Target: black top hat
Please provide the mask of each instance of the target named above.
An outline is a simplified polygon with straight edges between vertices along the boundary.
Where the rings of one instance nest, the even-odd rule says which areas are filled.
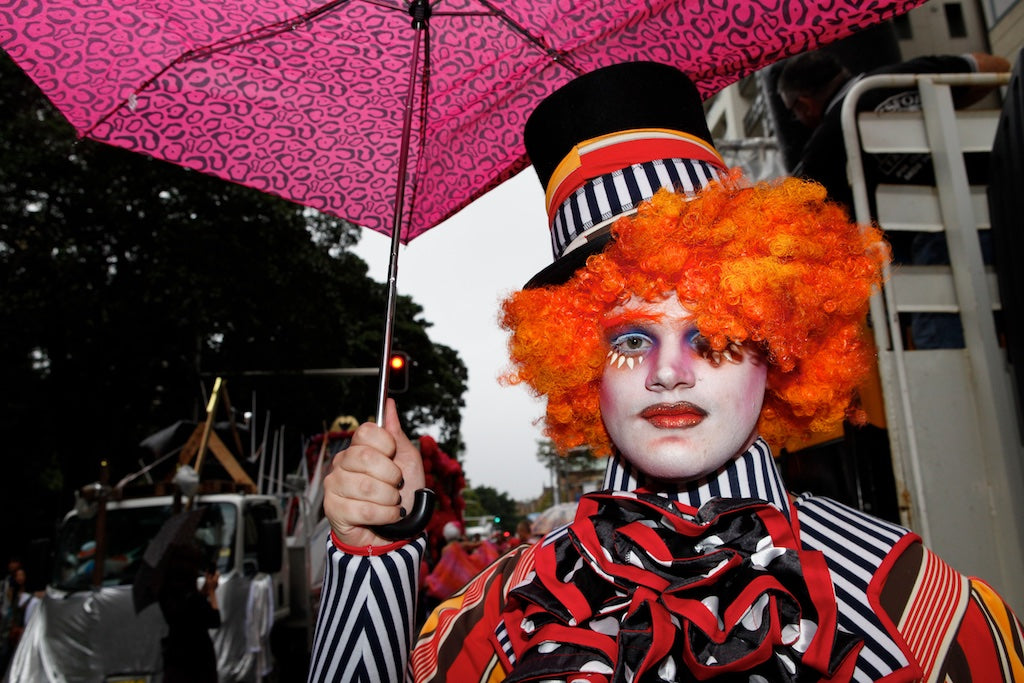
[[[525,123],[525,147],[546,192],[546,203],[555,262],[528,281],[526,288],[566,282],[590,255],[601,250],[610,239],[610,227],[616,218],[634,212],[639,204],[663,187],[690,194],[698,192],[726,168],[712,142],[699,93],[690,79],[675,67],[651,62],[629,62],[598,69],[569,82],[542,101]]]

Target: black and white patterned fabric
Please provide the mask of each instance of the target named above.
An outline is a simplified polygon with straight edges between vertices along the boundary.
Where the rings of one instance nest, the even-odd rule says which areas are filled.
[[[406,679],[411,642],[414,634],[419,567],[426,547],[425,536],[383,555],[366,556],[345,554],[328,539],[327,563],[308,679],[309,683],[324,683],[341,681],[396,682]]]
[[[650,198],[661,188],[673,189],[684,194],[693,194],[719,177],[719,171],[709,163],[699,160],[677,158],[638,163],[588,181],[565,200],[554,215],[551,230],[553,252],[556,258],[608,231],[615,218],[635,211],[640,202]]]
[[[853,680],[862,683],[878,680],[907,666],[907,659],[868,603],[867,590],[872,577],[898,542],[909,533],[905,528],[872,517],[825,498],[803,495],[790,502],[768,445],[760,439],[727,466],[706,479],[669,490],[660,490],[658,494],[698,508],[715,498],[751,498],[766,501],[789,519],[796,513],[802,547],[823,552],[835,588],[840,629],[864,637],[864,646],[858,654]],[[316,631],[309,681],[400,681],[406,677],[420,562],[426,545],[421,539],[383,555],[369,557],[344,554],[329,541],[327,566],[321,603],[322,614]],[[631,491],[647,487],[647,482],[625,462],[613,456],[606,469],[605,488],[615,491]],[[549,533],[542,544],[554,543],[567,534],[566,527]],[[508,643],[508,634],[501,634],[497,642]]]

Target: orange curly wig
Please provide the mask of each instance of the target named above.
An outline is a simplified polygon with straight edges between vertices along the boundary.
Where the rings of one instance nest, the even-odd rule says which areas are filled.
[[[515,292],[502,303],[501,325],[511,333],[509,346],[512,368],[505,381],[528,384],[535,394],[547,396],[546,434],[560,451],[587,444],[596,455],[609,455],[612,446],[599,412],[599,389],[608,350],[600,325],[603,317],[632,296],[655,302],[675,292],[715,351],[722,351],[730,341],[759,347],[769,362],[766,396],[757,428],[776,447],[796,443],[812,433],[830,431],[845,417],[862,423],[863,412],[850,407],[855,390],[871,368],[872,346],[864,326],[870,295],[879,284],[890,251],[877,228],[853,224],[842,207],[827,201],[823,186],[792,178],[746,186],[736,170],[727,181],[710,185],[695,200],[662,190],[633,216],[621,218],[613,228],[614,241],[564,284]]]

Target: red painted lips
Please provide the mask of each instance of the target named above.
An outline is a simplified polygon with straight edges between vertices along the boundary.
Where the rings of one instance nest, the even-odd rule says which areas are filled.
[[[650,406],[641,411],[640,416],[657,428],[668,429],[693,427],[701,423],[708,414],[705,410],[689,402],[680,402],[667,404],[658,404]]]

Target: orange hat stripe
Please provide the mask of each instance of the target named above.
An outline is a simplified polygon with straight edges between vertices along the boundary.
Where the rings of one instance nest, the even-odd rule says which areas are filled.
[[[550,223],[558,209],[569,196],[589,180],[632,165],[659,159],[680,158],[704,161],[725,170],[725,165],[718,153],[703,140],[688,135],[686,139],[646,138],[625,140],[609,144],[580,154],[579,150],[594,141],[589,141],[574,148],[557,167],[548,184],[546,203]]]

